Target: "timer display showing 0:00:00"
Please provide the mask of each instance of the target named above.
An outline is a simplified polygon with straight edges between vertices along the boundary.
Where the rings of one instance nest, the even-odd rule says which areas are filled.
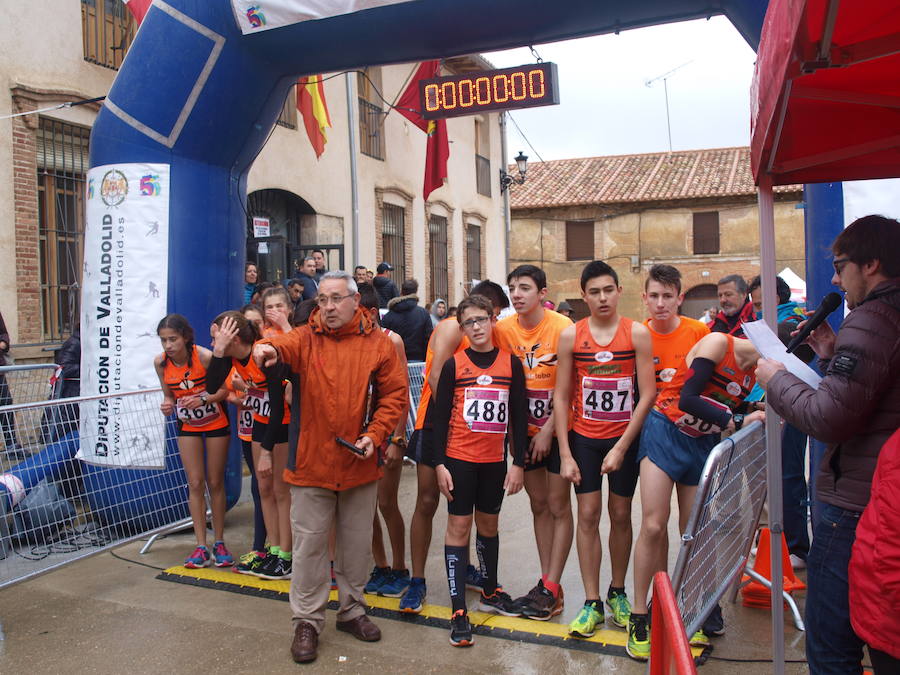
[[[546,94],[544,70],[536,69],[528,72],[517,72],[510,75],[500,74],[490,77],[483,76],[475,79],[464,79],[454,82],[448,82],[441,84],[429,84],[424,87],[426,111],[452,110],[458,107],[467,108],[477,105],[482,106],[508,102],[509,100],[520,101],[542,99]]]

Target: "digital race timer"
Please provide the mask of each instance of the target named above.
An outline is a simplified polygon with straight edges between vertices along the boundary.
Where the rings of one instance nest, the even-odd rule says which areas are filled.
[[[543,62],[512,68],[470,72],[419,81],[419,85],[422,116],[428,120],[476,114],[481,112],[559,104],[557,67],[555,63]]]

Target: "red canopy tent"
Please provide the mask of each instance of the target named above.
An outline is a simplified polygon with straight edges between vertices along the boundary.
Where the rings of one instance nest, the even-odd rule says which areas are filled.
[[[751,93],[751,163],[759,188],[761,278],[763,282],[764,317],[775,329],[775,266],[773,185],[896,177],[900,175],[900,2],[894,0],[775,0],[771,1],[765,18]],[[777,416],[768,410],[766,428],[770,528],[777,533],[782,530],[781,441]],[[775,672],[783,673],[783,603],[772,602],[773,659]],[[773,546],[771,563],[773,598],[781,594],[782,579],[781,560]]]
[[[783,184],[900,176],[900,2],[888,0],[772,0],[765,19],[751,96],[752,166],[756,178],[768,173],[774,184]]]

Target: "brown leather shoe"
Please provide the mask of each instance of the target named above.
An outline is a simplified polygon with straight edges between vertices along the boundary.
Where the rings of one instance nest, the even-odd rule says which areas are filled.
[[[300,663],[306,663],[314,661],[317,657],[318,634],[312,624],[305,621],[299,621],[296,627],[291,647],[291,653],[295,662]]]
[[[381,640],[381,630],[365,615],[361,615],[349,621],[338,621],[336,626],[339,631],[343,631],[349,633],[361,641],[373,642]]]

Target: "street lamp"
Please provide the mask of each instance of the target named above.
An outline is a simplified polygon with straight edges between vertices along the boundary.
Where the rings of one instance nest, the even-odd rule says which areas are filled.
[[[516,177],[506,172],[502,167],[500,170],[500,183],[501,193],[509,187],[513,183],[520,185],[524,183],[526,174],[528,158],[521,150],[515,160],[518,170],[520,176]]]

